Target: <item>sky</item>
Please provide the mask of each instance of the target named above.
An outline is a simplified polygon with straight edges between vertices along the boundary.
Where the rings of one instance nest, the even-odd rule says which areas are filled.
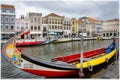
[[[42,13],[42,15],[43,17],[51,13],[55,13],[61,16],[64,16],[70,18],[74,18],[79,19],[81,17],[86,16],[91,17],[97,19],[103,20],[107,20],[117,18],[119,18],[119,1],[117,0],[111,1],[113,0],[109,1],[103,1],[87,0],[85,1],[81,0],[83,1],[65,0],[47,0],[43,1],[45,0],[40,1],[36,0],[35,1],[31,0],[33,1],[23,0],[25,1],[21,0],[17,1],[11,0],[4,0],[0,3],[4,4],[8,4],[13,5],[15,6],[16,14],[16,18],[19,18],[21,14],[22,15],[26,15],[26,13],[31,12]]]

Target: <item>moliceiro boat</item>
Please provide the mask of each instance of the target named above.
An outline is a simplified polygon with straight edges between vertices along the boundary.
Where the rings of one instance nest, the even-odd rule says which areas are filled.
[[[16,42],[15,44],[17,37],[16,35],[15,37],[11,38],[8,42],[3,45],[2,50],[2,56],[6,59],[12,64],[18,68],[22,70],[30,73],[33,74],[41,76],[50,77],[62,77],[74,75],[78,75],[79,74],[80,64],[79,62],[80,54],[76,54],[65,56],[58,57],[51,60],[46,60],[34,58],[33,56],[28,55],[26,56],[22,50],[21,48],[16,48]],[[85,52],[84,55],[83,69],[85,69],[86,67],[86,69],[90,68],[90,70],[92,69],[88,66],[96,66],[101,64],[107,61],[113,57],[116,52],[115,46],[115,42],[114,42],[107,48],[103,48],[96,50]]]

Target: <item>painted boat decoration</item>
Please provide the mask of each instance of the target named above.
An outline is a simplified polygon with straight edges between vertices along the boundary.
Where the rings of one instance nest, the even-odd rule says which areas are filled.
[[[61,60],[57,58],[50,60],[46,60],[33,58],[33,56],[27,55],[27,56],[23,53],[22,55],[21,50],[21,48],[16,49],[16,44],[15,44],[17,36],[16,36],[12,38],[5,44],[4,45],[2,49],[2,54],[5,59],[6,59],[12,64],[18,68],[22,70],[36,75],[48,77],[62,77],[74,75],[78,75],[80,67],[80,63],[76,63],[75,64],[76,60],[71,61],[73,62],[68,62],[68,60],[64,61]],[[89,66],[94,66],[104,63],[108,58],[108,60],[112,58],[116,52],[115,46],[115,42],[113,42],[108,48],[104,49],[105,51],[106,52],[101,52],[101,54],[99,53],[100,54],[95,56],[97,57],[92,56],[92,55],[92,51],[91,54],[89,52],[89,54],[91,57],[88,57],[86,56],[87,59],[83,62],[83,68],[88,68],[92,69],[88,66],[91,65]],[[75,55],[68,55],[74,58],[72,59],[76,59],[73,56]],[[93,57],[93,59],[91,59],[89,58]],[[62,58],[66,59],[65,57]],[[88,56],[88,53],[86,53],[87,54]],[[102,48],[101,50],[103,50]],[[77,57],[79,57],[78,55]]]

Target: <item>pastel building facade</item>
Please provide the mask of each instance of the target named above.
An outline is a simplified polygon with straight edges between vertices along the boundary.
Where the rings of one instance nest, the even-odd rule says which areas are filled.
[[[119,19],[110,19],[112,20],[108,20],[104,21],[102,26],[103,32],[102,31],[103,37],[112,37],[110,36],[118,37],[119,35],[119,27],[120,23],[119,25]]]
[[[29,23],[30,34],[30,38],[35,39],[40,39],[42,37],[43,33],[42,34],[43,29],[42,24],[42,13],[35,13],[29,12],[26,17],[26,19]]]
[[[21,17],[17,19],[16,20],[16,27],[15,28],[17,32],[21,32],[28,31],[30,30],[29,23],[30,22],[26,19],[27,18],[23,16],[25,15],[21,15]],[[26,39],[30,38],[30,35],[29,34],[26,34],[20,38]]]
[[[63,23],[63,16],[60,16],[54,13],[51,13],[47,15],[48,16],[43,17],[43,23],[46,24],[47,24],[48,29],[47,27],[48,30],[48,34],[47,35],[51,32],[58,34],[56,35],[60,37],[61,36],[63,36],[63,30],[64,32]]]
[[[12,37],[12,35],[13,37],[16,31],[15,30],[15,22],[16,16],[15,9],[14,5],[1,4],[1,38],[4,39],[8,39]]]
[[[74,18],[72,18],[71,21],[71,36],[75,37],[78,32],[78,21]]]
[[[92,37],[96,35],[95,27],[97,23],[96,24],[97,20],[96,19],[89,17],[85,17],[87,16],[79,18],[78,23],[79,21],[79,25],[80,29],[79,27],[79,33],[83,33],[87,35],[88,36],[92,36]]]
[[[64,17],[63,22],[63,36],[66,37],[70,37],[71,33],[71,18]]]

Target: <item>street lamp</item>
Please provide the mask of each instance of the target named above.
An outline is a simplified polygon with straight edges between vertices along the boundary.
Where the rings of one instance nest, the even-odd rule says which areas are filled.
[[[82,50],[83,46],[83,41],[84,43],[83,39],[84,41],[83,33],[84,31],[82,31],[81,38],[81,52],[80,56],[81,54],[80,59],[80,71],[79,75],[83,77],[84,76],[83,69],[83,48]],[[86,17],[85,19],[82,26],[82,30],[84,30],[84,27],[86,27]]]

